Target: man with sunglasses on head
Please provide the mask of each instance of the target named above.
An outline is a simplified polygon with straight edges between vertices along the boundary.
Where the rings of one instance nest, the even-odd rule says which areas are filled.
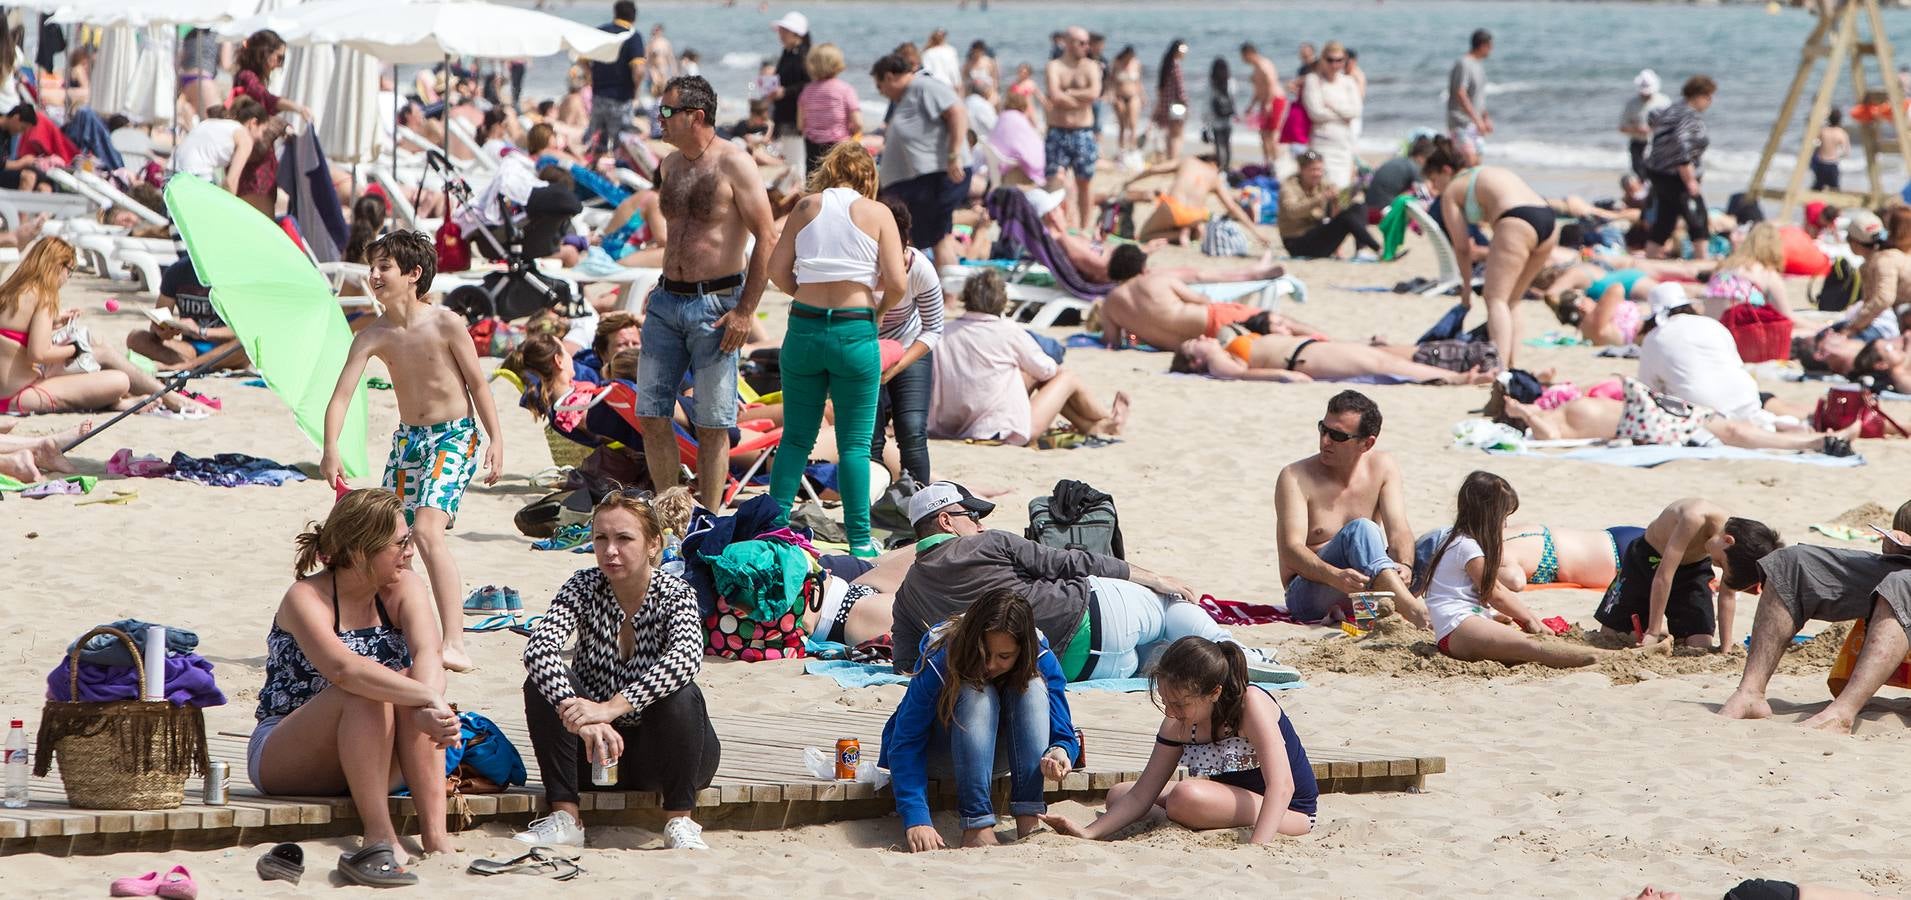
[[[921,639],[927,632],[996,590],[1009,589],[1025,597],[1069,681],[1134,677],[1154,650],[1190,634],[1218,641],[1234,640],[1194,602],[1198,594],[1179,580],[1157,575],[1114,557],[1082,550],[1047,546],[1006,531],[985,529],[980,523],[995,507],[954,482],[940,481],[925,486],[911,497],[908,512],[916,533],[915,558],[898,589],[893,606],[894,671],[911,674],[919,667]],[[1293,680],[1299,673],[1277,665],[1260,649],[1243,648],[1255,681]]]
[[[663,160],[659,170],[659,204],[671,231],[663,261],[663,276],[647,300],[638,377],[638,407],[647,463],[654,489],[660,492],[678,484],[680,456],[671,420],[686,371],[693,375],[694,393],[690,417],[697,438],[697,493],[704,506],[717,509],[726,479],[730,448],[729,428],[737,422],[738,351],[748,337],[767,278],[769,258],[775,243],[769,199],[749,152],[717,136],[713,121],[719,102],[709,83],[698,75],[671,79],[660,98],[659,112],[664,137],[677,151]]]
[[[1366,591],[1392,591],[1398,611],[1416,625],[1427,627],[1426,607],[1410,593],[1411,567],[1399,561],[1413,559],[1413,533],[1406,518],[1400,469],[1389,453],[1373,451],[1383,421],[1379,408],[1369,397],[1349,389],[1330,398],[1324,417],[1317,424],[1319,452],[1284,467],[1277,478],[1275,502],[1280,576],[1285,584],[1287,609],[1298,622],[1339,621],[1351,616],[1350,593]]]

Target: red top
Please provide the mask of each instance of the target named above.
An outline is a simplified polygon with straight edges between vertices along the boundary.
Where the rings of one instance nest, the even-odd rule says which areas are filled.
[[[244,162],[239,191],[239,196],[252,196],[271,195],[276,188],[278,161],[275,148],[270,142],[255,146],[251,159]],[[257,74],[249,70],[240,70],[235,76],[232,97],[249,96],[263,105],[268,114],[275,114],[281,101],[279,97],[271,93]]]
[[[276,114],[281,99],[270,92],[258,75],[248,70],[240,70],[235,76],[231,99],[235,99],[241,95],[249,96],[263,105],[268,114]]]
[[[72,160],[80,152],[77,146],[65,136],[49,117],[41,116],[37,122],[21,135],[16,152],[16,158],[28,156],[44,156],[57,159],[62,167],[70,165]]]

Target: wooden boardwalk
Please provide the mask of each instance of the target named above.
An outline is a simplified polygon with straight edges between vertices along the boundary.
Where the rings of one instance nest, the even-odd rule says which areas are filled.
[[[222,807],[202,804],[198,777],[188,782],[186,804],[172,811],[82,811],[67,807],[57,773],[33,782],[33,805],[23,810],[0,809],[0,854],[39,852],[59,855],[214,848],[357,833],[356,811],[349,798],[266,798],[252,788],[245,767],[246,735],[224,731],[209,736],[211,757],[230,764],[230,802]],[[839,737],[859,738],[866,759],[878,759],[882,729],[890,710],[840,708],[810,713],[725,714],[712,716],[722,744],[722,763],[713,783],[697,796],[698,821],[715,828],[765,829],[887,815],[894,811],[888,787],[818,780],[805,769],[801,752],[809,745],[830,750]],[[1445,758],[1327,749],[1309,750],[1322,793],[1421,790],[1428,775],[1445,772]],[[1084,727],[1088,766],[1047,787],[1049,800],[1098,799],[1114,784],[1136,780],[1154,744],[1152,732],[1122,731]],[[466,827],[499,818],[519,825],[545,810],[529,739],[521,721],[498,722],[524,756],[533,784],[501,794],[467,795],[452,810],[469,816]],[[630,824],[661,827],[659,797],[649,792],[585,792],[581,802],[587,824]],[[414,805],[408,796],[390,800],[401,831],[413,830]],[[936,808],[948,808],[953,787],[931,783]],[[998,800],[1006,796],[1006,778],[997,786]]]

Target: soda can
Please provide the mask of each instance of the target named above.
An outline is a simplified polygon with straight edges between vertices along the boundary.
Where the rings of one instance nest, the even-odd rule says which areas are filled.
[[[229,764],[223,761],[210,761],[204,776],[203,789],[203,803],[209,806],[222,806],[228,804]]]
[[[1078,750],[1077,759],[1075,762],[1075,768],[1081,768],[1087,765],[1085,735],[1081,728],[1075,728],[1074,733],[1077,740]]]
[[[601,786],[611,786],[616,784],[619,776],[619,763],[616,759],[608,762],[594,763],[592,769],[592,783]]]
[[[857,738],[845,738],[837,740],[835,754],[835,776],[837,780],[852,781],[857,777],[857,769],[860,762],[860,744]]]

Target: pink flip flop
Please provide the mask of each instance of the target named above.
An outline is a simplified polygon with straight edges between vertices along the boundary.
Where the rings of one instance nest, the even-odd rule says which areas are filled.
[[[137,877],[122,877],[111,882],[110,897],[131,897],[156,896],[161,877],[156,870]]]
[[[182,865],[175,865],[156,887],[155,895],[172,900],[196,900],[198,893],[197,886],[189,871]]]

